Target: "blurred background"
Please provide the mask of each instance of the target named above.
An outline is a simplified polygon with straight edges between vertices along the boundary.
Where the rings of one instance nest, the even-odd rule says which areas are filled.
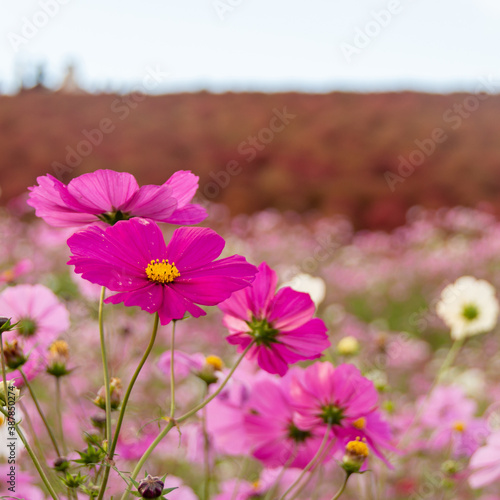
[[[346,214],[356,228],[391,229],[404,224],[407,212],[413,205],[433,209],[460,205],[498,214],[500,210],[500,125],[499,4],[494,0],[362,0],[351,2],[280,0],[193,0],[189,2],[92,0],[41,0],[17,2],[3,0],[0,32],[0,205],[14,204],[39,175],[52,174],[64,182],[83,173],[103,168],[132,172],[141,183],[161,183],[178,169],[191,170],[200,176],[199,199],[226,204],[232,214],[251,213],[268,208],[314,215]]]

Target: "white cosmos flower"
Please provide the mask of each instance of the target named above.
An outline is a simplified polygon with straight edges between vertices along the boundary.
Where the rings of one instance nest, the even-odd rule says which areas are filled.
[[[452,339],[461,339],[470,336],[490,331],[494,328],[497,323],[499,311],[499,306],[494,287],[485,280],[478,280],[470,276],[463,276],[454,283],[447,286],[442,291],[440,300],[436,307],[437,314],[451,330]]]
[[[296,275],[289,281],[283,284],[280,288],[286,287],[286,286],[290,287],[294,290],[300,292],[308,293],[313,301],[316,307],[318,307],[324,299],[326,294],[326,285],[323,279],[319,277],[314,277],[308,274],[302,273]]]

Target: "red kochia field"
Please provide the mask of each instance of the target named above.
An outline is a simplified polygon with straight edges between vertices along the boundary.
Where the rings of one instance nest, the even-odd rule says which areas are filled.
[[[416,499],[492,500],[500,498],[500,402],[499,347],[500,225],[492,213],[460,207],[434,211],[419,207],[407,211],[405,224],[390,232],[358,230],[346,216],[315,216],[267,209],[250,215],[234,215],[224,204],[202,203],[197,173],[179,169],[156,184],[140,184],[129,172],[102,169],[64,181],[47,173],[30,186],[28,199],[18,200],[0,213],[0,317],[2,378],[0,385],[0,496],[28,500],[166,498],[171,500]],[[414,181],[408,176],[401,188]]]
[[[339,93],[319,94],[280,93],[276,94],[242,93],[211,94],[207,92],[157,96],[104,94],[100,95],[67,95],[56,93],[28,92],[13,96],[0,96],[0,183],[2,204],[25,191],[27,186],[35,183],[36,177],[48,173],[59,174],[64,183],[85,172],[109,168],[131,172],[143,183],[161,183],[176,170],[195,170],[200,177],[199,195],[207,200],[227,204],[233,214],[259,211],[270,207],[301,212],[311,210],[326,214],[342,213],[350,219],[356,228],[391,229],[405,223],[405,212],[414,205],[432,208],[461,205],[476,207],[478,203],[487,203],[499,214],[500,168],[497,135],[500,97],[489,94],[490,83],[478,81],[477,94],[430,95],[409,92],[372,94]]]

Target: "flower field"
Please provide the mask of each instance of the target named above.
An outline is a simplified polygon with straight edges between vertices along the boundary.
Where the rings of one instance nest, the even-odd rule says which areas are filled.
[[[40,177],[28,196],[0,213],[0,330],[2,338],[2,381],[0,385],[0,498],[31,500],[159,498],[174,500],[388,500],[500,500],[500,334],[498,326],[500,275],[500,224],[492,214],[459,207],[432,211],[416,207],[408,211],[405,224],[389,233],[356,229],[344,216],[319,217],[272,210],[233,216],[224,204],[196,205],[197,176],[182,170],[158,186],[139,186],[131,174],[102,170],[76,177],[67,186],[51,176]]]

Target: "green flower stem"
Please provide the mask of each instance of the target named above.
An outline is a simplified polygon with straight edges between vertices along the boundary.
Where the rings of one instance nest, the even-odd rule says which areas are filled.
[[[64,455],[65,457],[67,454],[67,448],[64,433],[62,414],[61,399],[61,381],[60,377],[55,377],[56,389],[56,411],[60,436],[60,442],[61,442]]]
[[[175,411],[175,369],[174,364],[175,342],[175,336],[176,320],[173,320],[171,339],[171,343],[170,376],[171,394],[170,411],[170,417],[171,421],[174,417]]]
[[[330,436],[332,425],[333,424],[329,423],[323,439],[319,448],[314,456],[306,466],[303,470],[299,476],[285,492],[281,497],[280,500],[285,500],[287,495],[298,485],[308,471],[314,466],[316,462],[322,454],[324,450]]]
[[[285,473],[288,469],[297,456],[297,446],[294,446],[294,449],[290,457],[284,465],[276,479],[264,498],[264,500],[271,500],[276,493],[279,486],[279,484],[283,477]]]
[[[6,400],[7,401],[8,390],[7,387],[6,371],[5,360],[3,342],[2,336],[0,333],[0,345],[1,361],[2,377],[4,388],[4,392]]]
[[[30,394],[32,399],[43,422],[48,433],[57,455],[60,458],[61,454],[54,435],[44,414],[40,406],[36,396],[24,372],[20,366],[18,369]]]
[[[415,416],[407,427],[398,444],[398,448],[405,448],[409,434],[409,431],[413,429],[414,425],[418,423],[426,407],[429,400],[435,389],[440,382],[444,373],[452,366],[465,342],[466,336],[455,340],[448,352],[446,357],[437,374],[431,386],[417,412]]]
[[[350,473],[346,473],[346,476],[344,481],[343,484],[339,490],[334,496],[331,500],[338,500],[345,490],[350,476],[351,475]]]
[[[216,391],[211,396],[207,398],[194,408],[175,420],[169,419],[168,425],[161,432],[145,452],[137,464],[132,473],[131,478],[135,480],[137,477],[144,464],[157,446],[174,426],[186,420],[203,408],[219,395],[233,375],[236,369],[245,357],[248,352],[255,343],[254,339],[244,350],[224,380]],[[128,498],[131,487],[131,483],[122,496],[122,500],[126,500]]]
[[[159,318],[158,313],[155,313],[154,320],[154,324],[151,338],[146,350],[143,355],[128,386],[122,402],[113,440],[108,450],[108,456],[107,458],[110,463],[113,459],[118,440],[126,409],[128,401],[135,383],[154,345],[159,325]],[[103,499],[111,468],[109,464],[107,464],[102,484],[99,493],[98,500],[102,500]]]
[[[18,423],[14,423],[14,426],[18,435],[22,442],[41,478],[49,493],[54,500],[59,500],[58,496],[52,487],[49,480],[45,474],[41,465],[37,458],[26,439]],[[6,418],[8,418],[8,413],[2,408],[0,408],[0,412],[3,413]]]
[[[204,473],[203,496],[203,500],[209,500],[209,491],[211,479],[211,470],[209,458],[210,458],[210,445],[208,433],[207,429],[206,406],[202,410],[202,427],[204,442]],[[207,384],[207,394],[208,392],[208,386]]]
[[[106,425],[106,438],[109,444],[112,439],[111,416],[111,399],[110,380],[108,363],[105,337],[103,321],[103,307],[106,287],[102,286],[99,304],[99,325],[100,343],[104,377],[105,397]]]

